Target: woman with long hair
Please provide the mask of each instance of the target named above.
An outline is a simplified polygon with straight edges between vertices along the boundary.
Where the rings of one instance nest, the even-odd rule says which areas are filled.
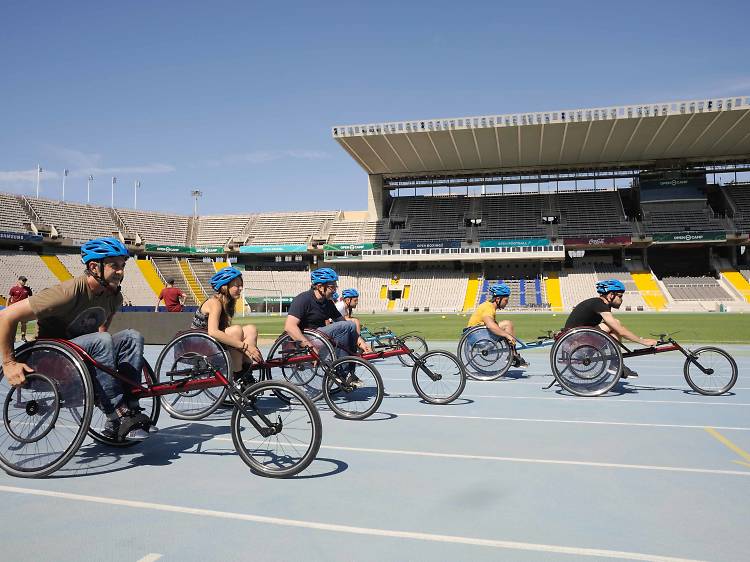
[[[232,320],[235,313],[237,300],[242,297],[243,281],[241,271],[233,267],[225,267],[211,277],[210,284],[216,294],[204,301],[195,313],[192,323],[192,328],[205,329],[209,335],[226,347],[229,352],[232,362],[232,369],[235,376],[242,374],[255,362],[263,362],[263,357],[257,346],[257,328],[253,325],[232,325]]]

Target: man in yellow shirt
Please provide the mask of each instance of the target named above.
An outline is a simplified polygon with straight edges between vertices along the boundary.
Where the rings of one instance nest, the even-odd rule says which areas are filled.
[[[506,307],[509,301],[509,297],[511,292],[510,287],[503,283],[496,283],[489,287],[489,299],[477,307],[470,318],[465,330],[475,326],[484,325],[488,331],[497,336],[507,339],[510,344],[513,351],[513,367],[528,367],[528,362],[519,355],[515,349],[516,343],[514,324],[509,320],[496,321],[495,316],[498,310]]]

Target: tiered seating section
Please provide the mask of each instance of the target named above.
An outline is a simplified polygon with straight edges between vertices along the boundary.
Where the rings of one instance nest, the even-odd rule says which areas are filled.
[[[750,184],[741,184],[728,187],[729,193],[734,202],[737,209],[737,213],[734,218],[734,222],[736,227],[743,232],[750,232]]]
[[[332,222],[336,217],[337,211],[324,211],[320,212],[309,212],[266,214],[258,215],[254,223],[250,229],[247,244],[254,245],[281,244],[308,244],[312,236],[321,232],[327,223]]]
[[[18,201],[18,196],[4,193],[0,193],[0,230],[5,231],[23,233],[28,230],[24,224],[27,220],[25,211]]]
[[[561,193],[550,196],[552,209],[557,212],[560,219],[558,230],[559,235],[563,237],[599,237],[603,235],[633,235],[633,230],[631,224],[627,222],[620,198],[617,192],[593,192],[584,194],[572,193]]]
[[[9,289],[16,284],[19,276],[27,276],[27,284],[35,294],[48,287],[58,284],[58,280],[36,253],[22,253],[6,251],[0,251],[0,294],[7,297]]]
[[[723,219],[715,217],[711,209],[706,205],[698,203],[656,203],[643,206],[643,229],[646,234],[656,233],[694,231],[724,230],[727,226]]]
[[[190,245],[187,239],[188,226],[190,217],[166,213],[137,211],[129,209],[117,209],[117,212],[127,227],[128,232],[132,235],[137,233],[142,239],[144,243],[159,244]]]
[[[255,215],[214,215],[210,216],[204,216],[199,218],[197,227],[196,246],[226,246],[228,242],[235,242],[244,243],[246,237],[242,235],[246,229],[250,226],[251,221],[255,219]]]
[[[480,199],[482,224],[478,229],[479,238],[493,239],[536,238],[547,237],[548,233],[547,226],[542,223],[542,216],[546,203],[546,195],[534,194],[498,196],[490,196]]]
[[[661,280],[667,288],[673,299],[677,301],[733,301],[737,299],[730,295],[721,287],[716,279],[712,277],[691,277],[683,276],[681,277],[665,277]]]
[[[394,202],[391,211],[391,216],[406,218],[406,227],[400,234],[401,240],[436,240],[450,238],[464,238],[465,228],[463,224],[464,216],[467,210],[467,198],[462,196],[446,197],[428,197],[418,196],[397,198]]]
[[[94,237],[103,236],[111,236],[119,230],[113,221],[106,207],[85,204],[64,202],[56,200],[40,198],[26,198],[34,211],[45,225],[54,225],[60,236],[73,240],[84,241]]]

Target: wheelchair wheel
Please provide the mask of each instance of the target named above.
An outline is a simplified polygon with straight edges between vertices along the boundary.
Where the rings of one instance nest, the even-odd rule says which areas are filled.
[[[691,357],[686,358],[684,366],[684,377],[691,388],[700,394],[714,396],[723,394],[729,391],[736,382],[738,374],[738,368],[734,359],[724,350],[714,347],[701,347],[690,352]],[[700,369],[706,369],[705,373]]]
[[[109,438],[102,433],[107,419],[105,414],[98,408],[94,408],[88,434],[96,441],[114,447],[128,447],[143,442],[139,440],[126,439],[122,441]],[[159,397],[149,397],[139,400],[139,407],[143,409],[143,414],[149,417],[152,425],[156,425],[160,414],[160,409],[161,403]],[[144,364],[142,370],[143,382],[149,385],[155,384],[156,380],[154,373],[150,365],[144,360]]]
[[[457,354],[465,369],[468,377],[475,380],[486,381],[496,380],[505,375],[512,365],[512,350],[508,340],[492,333],[484,326],[475,326],[463,334],[459,342]]]
[[[94,393],[91,378],[83,361],[63,344],[55,342],[39,341],[16,351],[16,359],[34,369],[34,373],[27,375],[25,384],[19,387],[11,387],[0,370],[0,398],[3,409],[3,423],[0,427],[0,465],[8,474],[19,477],[41,477],[53,473],[67,463],[79,448],[85,437],[91,419]]]
[[[239,405],[233,411],[231,422],[232,439],[237,452],[254,474],[276,478],[292,476],[304,470],[314,459],[320,447],[322,432],[320,416],[314,404],[301,389],[287,382],[270,380],[256,383],[242,393]],[[294,400],[286,401],[279,399],[278,394],[294,396]]]
[[[565,333],[553,346],[550,354],[551,366],[555,377],[562,387],[577,396],[585,397],[602,395],[609,391],[618,381],[622,373],[623,363],[621,351],[619,345],[611,336],[600,330],[593,328],[576,328]]]
[[[323,394],[323,382],[325,375],[325,369],[318,361],[310,360],[296,362],[293,358],[308,355],[288,334],[284,334],[275,341],[267,356],[267,361],[281,360],[283,364],[279,367],[283,379],[298,387],[311,399],[315,401],[321,398]],[[314,346],[322,362],[332,362],[335,358],[335,353],[332,345],[324,335],[313,330],[304,330],[304,335]],[[284,397],[283,393],[279,396]]]
[[[323,389],[325,401],[334,413],[339,417],[352,420],[361,420],[365,419],[377,411],[383,399],[384,389],[382,378],[376,368],[369,362],[361,358],[352,356],[339,359],[330,366],[330,370],[326,376]],[[353,374],[359,380],[356,385],[346,379]]]
[[[219,372],[232,383],[231,360],[227,352],[220,343],[203,332],[191,331],[179,335],[164,347],[156,362],[156,377],[160,382],[192,379],[196,380],[213,378],[215,370]],[[212,387],[165,395],[161,397],[161,405],[173,418],[194,421],[204,418],[212,413],[219,407],[226,396],[227,387]]]
[[[429,350],[426,342],[422,337],[415,335],[408,335],[401,338],[407,347],[417,356],[421,356]],[[414,360],[408,355],[397,355],[399,361],[405,366],[410,367],[414,367]]]
[[[421,398],[432,404],[449,404],[458,398],[464,390],[466,382],[466,374],[463,367],[455,355],[446,351],[434,350],[426,353],[419,358],[412,370],[412,380],[413,386]]]

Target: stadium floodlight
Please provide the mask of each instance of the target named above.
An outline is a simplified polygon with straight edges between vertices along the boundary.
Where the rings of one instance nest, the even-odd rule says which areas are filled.
[[[39,198],[40,182],[40,176],[43,171],[42,167],[38,164],[37,167],[36,191],[36,196],[37,200]]]
[[[191,191],[191,195],[194,199],[194,219],[197,218],[198,214],[197,206],[198,198],[203,196],[201,195],[203,195],[202,191],[195,189]]]
[[[140,181],[136,180],[135,182],[134,180],[134,209],[137,209],[137,192],[141,185]]]
[[[89,175],[87,181],[87,203],[90,203],[90,199],[91,187],[94,180],[94,176],[93,175]]]
[[[64,169],[63,173],[62,182],[62,201],[65,201],[65,188],[66,178],[68,175],[69,171],[68,169]]]
[[[111,208],[114,208],[114,191],[115,185],[117,182],[117,178],[113,176],[112,178],[111,187]]]

